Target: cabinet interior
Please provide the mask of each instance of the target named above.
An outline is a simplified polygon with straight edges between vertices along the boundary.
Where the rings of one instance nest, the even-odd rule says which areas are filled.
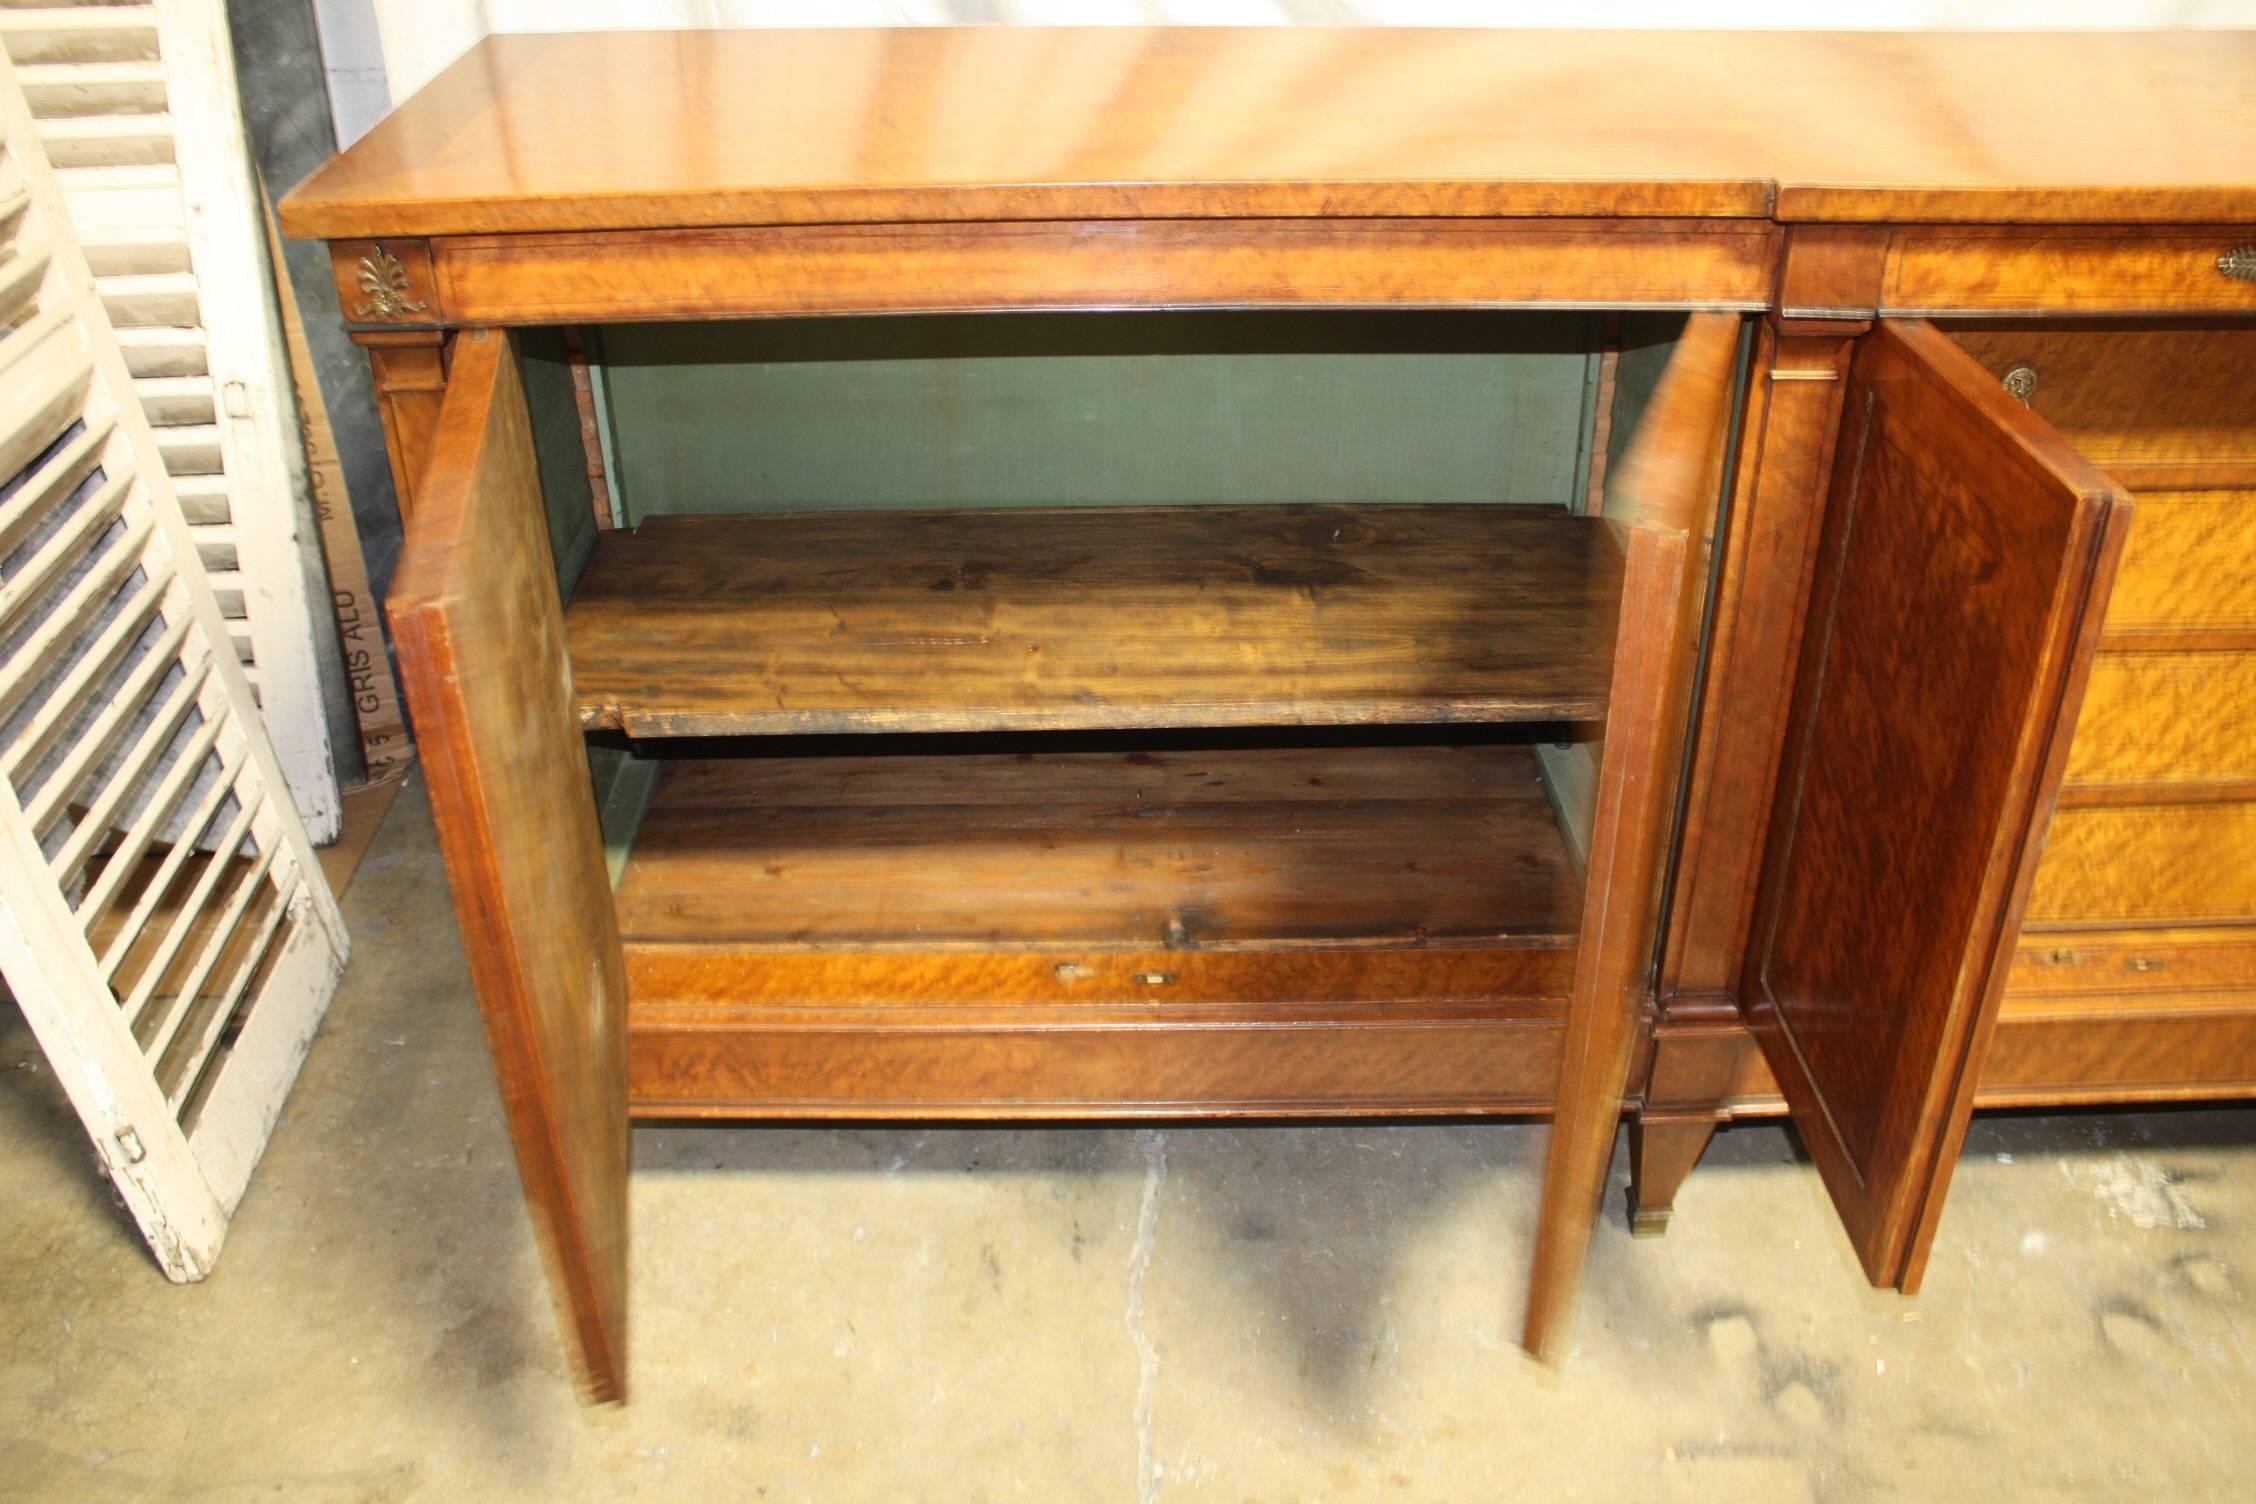
[[[534,331],[519,341],[581,713],[628,955],[630,998],[679,997],[682,957],[702,957],[701,997],[823,987],[785,958],[915,954],[925,961],[854,989],[925,999],[993,991],[1000,956],[1031,966],[1033,1000],[1195,1002],[1205,973],[1184,958],[1289,954],[1302,963],[1280,995],[1331,1003],[1517,998],[1555,1022],[1571,973],[1620,594],[1623,541],[1595,504],[1666,364],[1682,315],[1567,313],[1026,314],[615,327],[585,332],[615,528],[598,528],[562,335]],[[1242,977],[1213,987],[1216,1004],[1262,996]]]
[[[1571,947],[1581,898],[1578,876],[1526,737],[1466,730],[1445,741],[1420,728],[1400,737],[1263,731],[861,738],[728,745],[721,755],[667,756],[617,891],[623,931],[632,943],[721,943],[750,948],[974,950],[1008,945],[1063,953],[1369,947]]]

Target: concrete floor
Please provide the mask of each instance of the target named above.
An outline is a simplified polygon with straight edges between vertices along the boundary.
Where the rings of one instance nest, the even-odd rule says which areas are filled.
[[[1865,1287],[1815,1176],[1780,1130],[1731,1130],[1687,1189],[1665,1240],[1632,1241],[1613,1193],[1595,1246],[1576,1352],[1563,1373],[1538,1370],[1515,1347],[1543,1131],[1529,1124],[1052,1130],[654,1128],[635,1135],[632,1405],[583,1411],[566,1379],[419,787],[402,796],[346,898],[356,957],[211,1281],[167,1286],[109,1193],[20,1018],[0,1017],[0,1202],[10,1209],[0,1272],[0,1497],[78,1501],[279,1499],[314,1504],[484,1500],[1287,1501],[1637,1498],[1650,1501],[2247,1499],[2256,1494],[2256,1112],[2226,1110],[1982,1120],[1973,1132],[1923,1296],[1910,1302]]]

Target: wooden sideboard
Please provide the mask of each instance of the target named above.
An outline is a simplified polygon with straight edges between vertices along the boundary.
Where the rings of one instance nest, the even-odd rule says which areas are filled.
[[[2249,883],[2256,537],[2256,36],[1896,36],[996,29],[490,37],[283,202],[286,229],[330,241],[347,316],[372,359],[409,540],[389,609],[522,1173],[586,1391],[624,1394],[627,1125],[632,1116],[1020,1117],[1553,1113],[1526,1342],[1559,1355],[1616,1125],[1630,1109],[1636,1224],[1655,1229],[1719,1121],[1791,1111],[1874,1281],[1915,1288],[1974,1105],[2238,1094],[2256,1083],[2256,906]],[[1165,433],[1205,435],[1187,484],[1119,445],[1102,506],[768,509],[731,415],[667,430],[745,494],[614,497],[582,351],[623,326],[698,321],[721,346],[681,366],[757,367],[776,319],[943,315],[954,332],[1064,312],[1070,334],[1220,394]],[[1229,361],[1432,339],[1432,315],[1542,389],[1564,427],[1449,434],[1454,445],[1531,445],[1562,494],[1271,496],[1245,459]],[[1354,410],[1269,408],[1270,464],[1321,488]]]

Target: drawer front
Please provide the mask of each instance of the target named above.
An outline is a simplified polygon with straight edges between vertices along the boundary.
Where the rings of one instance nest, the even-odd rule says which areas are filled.
[[[2097,801],[2102,790],[2139,785],[2167,796],[2172,788],[2256,783],[2256,651],[2101,654],[2095,660],[2069,758],[2062,799],[2069,804]],[[2134,529],[2133,552],[2147,517],[2142,512]],[[2125,590],[2119,573],[2115,606],[2120,608]]]
[[[2256,992],[2170,1006],[2141,1000],[2093,999],[2091,1006],[2039,1007],[2005,999],[1982,1069],[1975,1102],[1984,1107],[2217,1099],[2256,1096]]]
[[[2256,489],[2141,493],[2137,498],[2133,529],[2106,618],[2107,633],[2198,630],[2244,632],[2256,628]]]
[[[756,1017],[785,1026],[938,1027],[1025,1022],[1037,1014],[1046,1026],[1077,1025],[1115,1013],[1131,1022],[1174,1016],[1257,1025],[1298,1009],[1354,1010],[1521,999],[1548,1015],[1560,1011],[1573,982],[1575,951],[1570,947],[1122,951],[961,947],[929,951],[858,947],[801,951],[733,945],[652,943],[629,938],[625,946],[629,1017],[639,1024],[664,1016],[668,1027],[737,1026]]]
[[[1881,308],[1886,313],[2007,312],[2153,312],[2256,311],[2256,281],[2239,270],[2256,259],[2256,226],[2231,226],[2212,229],[2155,231],[2031,230],[1988,232],[1937,227],[1900,231],[1890,247],[1882,279]]]
[[[2256,322],[2226,321],[1968,320],[1948,326],[1953,339],[2089,459],[2140,493],[2183,487],[2256,487]],[[2133,537],[2134,550],[2147,524],[2142,514]]]
[[[2180,999],[2195,994],[2256,990],[2256,928],[2219,927],[2199,929],[2157,929],[2024,935],[2008,973],[2007,998],[2124,997],[2145,993]]]
[[[1557,1092],[1574,953],[1565,949],[1104,953],[965,951],[816,953],[628,943],[629,1110],[645,1116],[1083,1117],[1381,1112],[1548,1112]]]
[[[683,1030],[639,1022],[629,1030],[628,1110],[640,1117],[1092,1118],[1497,1113],[1546,1113],[1554,1106],[1563,1059],[1564,1019],[1383,1020],[1358,1029],[1294,1023],[1262,1031],[1193,1022],[1170,1030],[1124,1023],[1067,1031],[1034,1027],[907,1031],[804,1030],[751,1022],[734,1029]]]
[[[2052,821],[2027,910],[2026,927],[2256,921],[2256,803],[2209,803],[2160,806],[2062,808]]]
[[[1079,308],[1502,306],[1763,308],[1769,301],[1778,237],[1775,226],[1747,222],[1434,219],[1309,219],[810,225],[731,229],[471,236],[434,241],[431,250],[438,300],[456,322],[501,324],[648,319]]]

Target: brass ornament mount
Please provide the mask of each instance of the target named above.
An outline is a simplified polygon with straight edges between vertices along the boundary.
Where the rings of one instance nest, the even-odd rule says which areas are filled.
[[[2039,375],[2034,366],[2025,363],[2011,367],[2002,378],[2002,384],[2006,392],[2026,407],[2030,407],[2032,397],[2039,383]]]
[[[2245,282],[2256,282],[2256,244],[2245,244],[2227,251],[2218,257],[2216,265],[2219,272],[2229,280]]]
[[[409,274],[398,258],[379,245],[359,259],[358,284],[366,298],[351,308],[351,317],[357,320],[395,320],[429,312],[429,301],[414,300]]]

